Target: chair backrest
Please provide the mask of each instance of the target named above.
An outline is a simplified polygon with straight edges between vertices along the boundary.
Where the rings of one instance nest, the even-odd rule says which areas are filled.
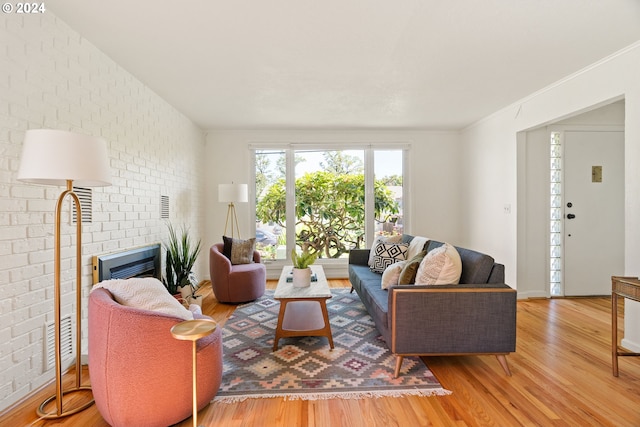
[[[183,320],[168,315],[119,304],[108,290],[99,288],[92,291],[89,298],[89,367],[94,398],[99,411],[108,423],[113,426],[150,425],[161,425],[174,424],[189,416],[192,410],[191,401],[192,389],[191,378],[192,342],[176,340],[171,334],[170,328]],[[198,343],[199,349],[211,343],[213,339],[221,339],[220,334],[217,330],[217,336],[204,337]],[[206,363],[211,364],[210,357],[201,357],[197,364]],[[202,382],[211,384],[211,380],[203,378]]]

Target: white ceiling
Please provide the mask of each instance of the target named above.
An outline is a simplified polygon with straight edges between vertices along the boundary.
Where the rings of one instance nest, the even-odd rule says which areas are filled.
[[[640,40],[640,0],[200,0],[178,1],[156,0],[54,0],[46,3],[47,8],[205,130],[221,128],[355,128],[393,128],[460,129],[503,107]]]

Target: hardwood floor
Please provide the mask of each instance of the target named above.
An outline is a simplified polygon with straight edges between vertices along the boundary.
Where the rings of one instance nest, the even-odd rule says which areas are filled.
[[[507,378],[494,356],[432,357],[424,359],[444,387],[454,392],[449,396],[364,399],[360,400],[288,401],[281,399],[253,399],[237,404],[213,403],[199,413],[199,424],[206,426],[350,426],[458,426],[640,426],[640,358],[620,358],[620,374],[618,378],[612,376],[610,344],[610,298],[577,298],[518,301],[517,351],[507,357],[513,376]],[[94,406],[77,415],[55,422],[37,421],[35,408],[43,398],[53,393],[53,386],[41,393],[31,397],[0,416],[0,426],[107,426]],[[204,311],[222,324],[232,312],[235,306],[218,304],[206,285]],[[349,287],[347,280],[330,280],[331,287]],[[177,425],[183,427],[193,425],[190,418]],[[275,287],[275,282],[269,281],[269,287]]]

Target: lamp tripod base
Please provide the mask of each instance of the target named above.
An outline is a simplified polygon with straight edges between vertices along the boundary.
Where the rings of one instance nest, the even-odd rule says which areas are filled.
[[[43,401],[36,411],[38,416],[42,419],[58,419],[78,413],[93,405],[94,401],[91,391],[92,390],[90,386],[82,386],[62,391],[62,396],[61,396],[63,411],[59,413],[54,407],[52,412],[46,410],[47,405],[53,402],[56,403],[57,395],[52,396]],[[64,410],[64,397],[77,393],[81,393],[86,395],[88,391],[90,395],[90,400],[83,403],[82,397],[73,397],[72,399],[68,399],[67,403],[72,404],[71,408]]]
[[[224,232],[223,235],[227,236],[227,229],[230,221],[231,225],[231,237],[234,238],[234,228],[237,233],[239,239],[240,237],[239,225],[236,213],[235,206],[233,203],[229,203]]]

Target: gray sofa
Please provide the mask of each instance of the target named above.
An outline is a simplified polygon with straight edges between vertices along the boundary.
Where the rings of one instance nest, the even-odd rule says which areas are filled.
[[[349,257],[349,277],[352,287],[356,291],[392,352],[396,357],[395,376],[399,375],[404,356],[488,354],[495,355],[507,375],[511,375],[506,358],[507,353],[515,351],[516,341],[516,291],[504,283],[504,265],[496,263],[492,257],[472,250],[456,247],[462,261],[462,273],[459,285],[409,285],[393,286],[386,291],[381,288],[382,275],[371,271],[368,265],[369,249],[351,250]],[[431,239],[425,246],[428,251],[444,244]],[[405,234],[402,241],[410,242],[413,237]]]

